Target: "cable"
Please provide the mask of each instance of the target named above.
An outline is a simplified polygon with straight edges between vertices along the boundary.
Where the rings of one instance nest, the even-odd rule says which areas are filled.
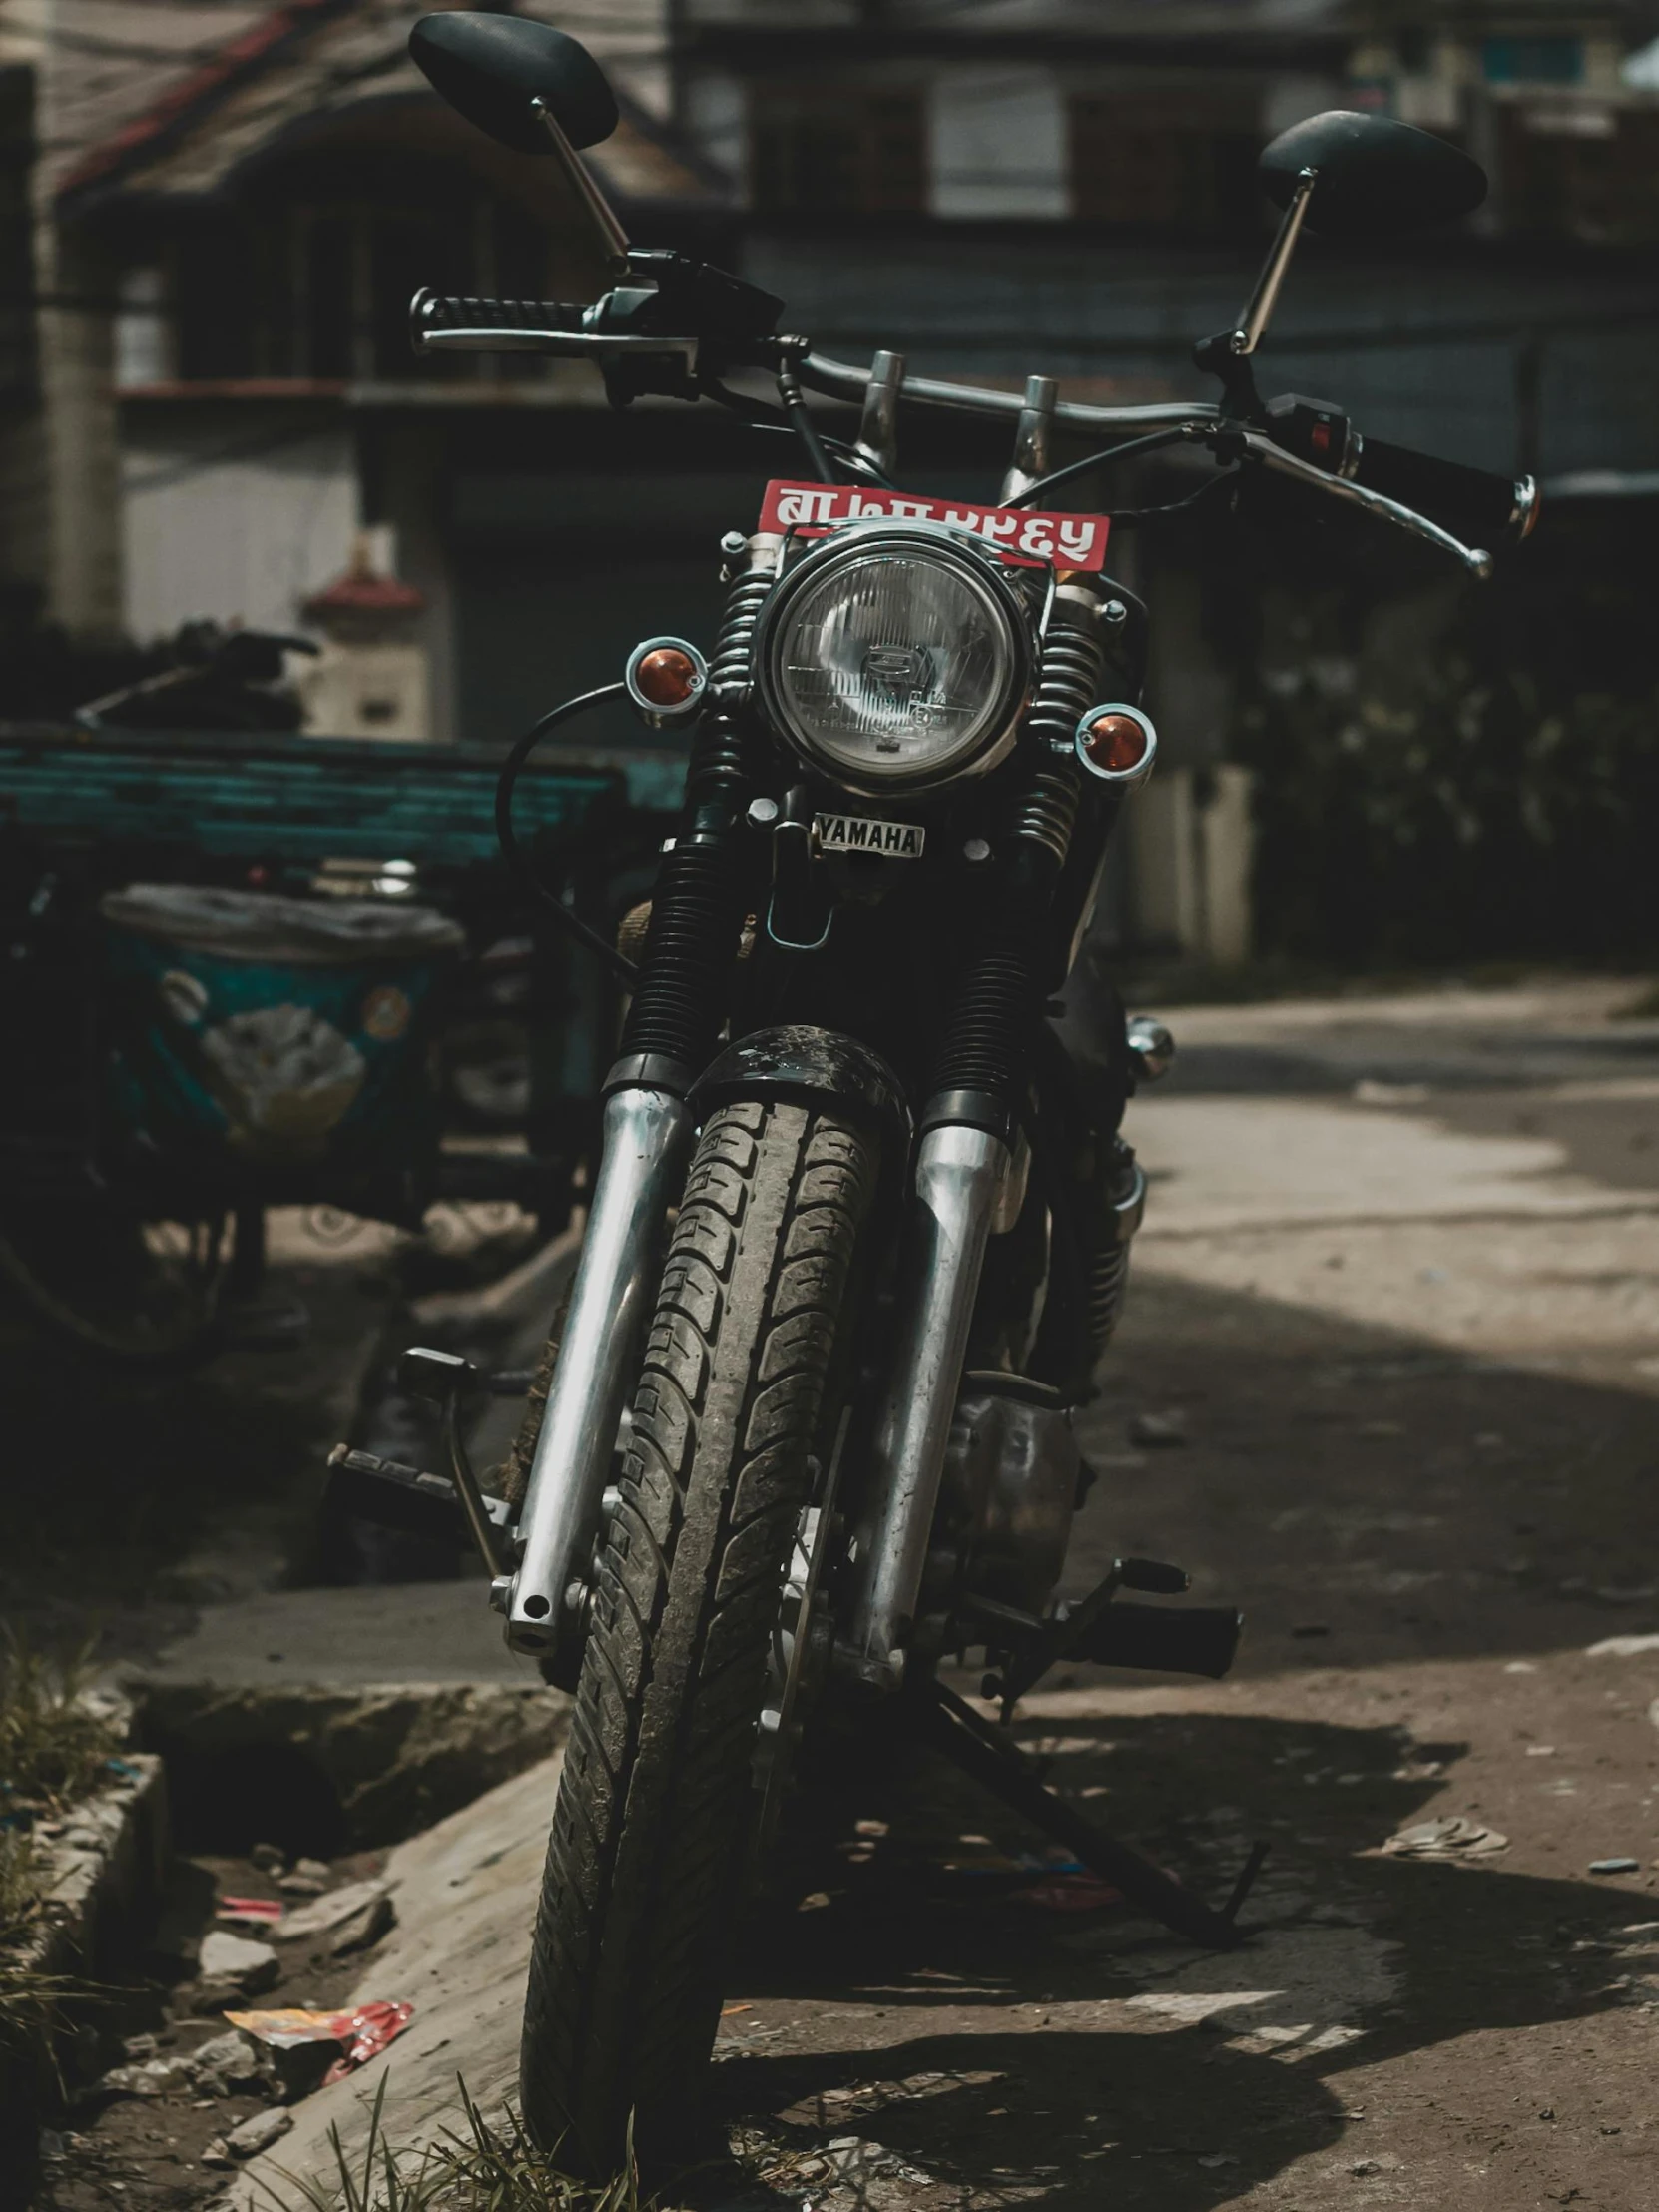
[[[1178,500],[1139,509],[1114,510],[1110,516],[1112,524],[1120,527],[1180,514],[1192,509],[1211,497],[1221,488],[1236,485],[1243,474],[1242,468],[1235,467],[1226,470],[1202,484],[1193,492]]]
[[[785,415],[800,438],[819,482],[834,485],[837,479],[804,400],[800,384],[792,367],[786,363],[777,370],[777,384]]]
[[[1005,504],[1011,507],[1025,506],[1057,486],[1108,462],[1187,441],[1187,432],[1180,427],[1153,432],[1120,445],[1085,457],[1037,479]]]
[[[734,413],[753,428],[767,432],[793,436],[800,435],[797,427],[782,410],[734,391],[713,377],[698,379],[701,393]],[[819,441],[825,452],[860,478],[880,488],[893,489],[892,481],[862,454],[844,441],[819,432]]]
[[[555,914],[564,928],[631,987],[638,981],[638,969],[612,943],[572,911],[538,877],[517,839],[511,822],[512,798],[517,778],[534,746],[551,731],[578,714],[626,695],[626,686],[619,680],[567,701],[544,716],[516,741],[503,762],[495,793],[495,825],[503,855],[517,881]]]
[[[843,441],[820,433],[820,441],[826,452],[842,468],[849,471],[860,480],[882,489],[894,489],[891,479],[854,448]],[[793,436],[797,434],[792,424],[755,420],[751,426],[762,431]]]

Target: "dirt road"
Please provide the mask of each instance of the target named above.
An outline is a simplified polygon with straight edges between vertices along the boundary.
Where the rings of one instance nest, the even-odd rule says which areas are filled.
[[[1558,2204],[1643,2212],[1659,2198],[1659,1035],[1602,1017],[1613,994],[1544,991],[1376,1005],[1209,1010],[1180,1019],[1181,1075],[1131,1111],[1154,1187],[1132,1306],[1086,1438],[1099,1474],[1071,1575],[1081,1589],[1117,1549],[1186,1562],[1199,1598],[1243,1603],[1248,1637],[1236,1677],[1215,1688],[1065,1686],[1029,1701],[1021,1733],[1054,1757],[1050,1780],[1219,1898],[1255,1836],[1274,1847],[1240,1951],[1206,1958],[1117,1913],[1066,1913],[999,1890],[994,1860],[1033,1839],[934,1766],[852,1809],[866,1824],[825,1857],[811,1906],[760,1921],[723,2038],[722,2104],[807,2154],[806,2183],[827,2140],[859,2137],[830,2160],[878,2202],[1301,2209],[1385,2205],[1509,2212]],[[1453,1814],[1508,1841],[1465,1865],[1382,1855],[1400,1829]],[[1146,1449],[1129,1441],[1136,1415],[1175,1414],[1186,1443]]]

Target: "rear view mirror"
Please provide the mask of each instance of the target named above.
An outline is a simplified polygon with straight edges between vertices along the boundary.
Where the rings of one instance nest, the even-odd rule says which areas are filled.
[[[1279,209],[1288,208],[1305,173],[1316,173],[1305,219],[1310,230],[1332,239],[1371,237],[1453,221],[1472,212],[1485,198],[1488,183],[1478,163],[1440,138],[1382,115],[1331,110],[1294,125],[1264,149],[1257,166],[1264,189]]]
[[[548,156],[556,149],[533,103],[539,101],[577,150],[600,143],[614,131],[619,118],[615,100],[599,66],[576,40],[544,23],[517,16],[468,11],[431,14],[417,21],[409,38],[410,55],[439,95],[471,123],[514,152]]]

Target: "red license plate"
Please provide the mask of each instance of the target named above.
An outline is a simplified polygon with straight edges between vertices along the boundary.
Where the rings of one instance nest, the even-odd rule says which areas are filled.
[[[975,532],[1005,560],[1021,565],[1052,565],[1067,570],[1100,571],[1104,560],[1110,520],[1105,516],[985,506],[864,487],[773,480],[767,487],[759,527],[764,532],[819,536],[841,523],[861,519],[909,520],[948,524]]]

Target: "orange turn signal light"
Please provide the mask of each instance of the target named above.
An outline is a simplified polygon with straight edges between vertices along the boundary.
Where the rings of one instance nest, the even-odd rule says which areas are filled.
[[[707,688],[707,666],[701,652],[681,639],[655,638],[643,642],[631,653],[625,669],[625,685],[633,705],[650,727],[662,728],[694,714]]]
[[[1138,783],[1150,772],[1156,752],[1156,734],[1150,719],[1138,709],[1119,703],[1092,708],[1077,724],[1076,750],[1084,765],[1103,780],[1123,784]]]
[[[700,683],[699,670],[689,654],[676,647],[659,647],[642,657],[635,672],[636,685],[644,698],[654,706],[670,707],[682,704],[693,696]]]

